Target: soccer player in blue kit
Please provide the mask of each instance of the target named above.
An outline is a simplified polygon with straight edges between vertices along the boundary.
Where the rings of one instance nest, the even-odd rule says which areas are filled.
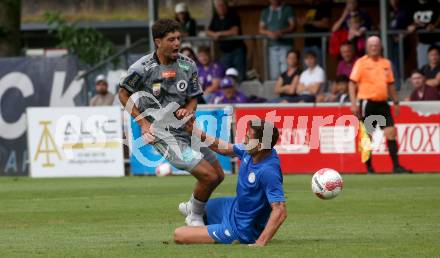
[[[279,137],[278,129],[272,124],[263,120],[256,120],[251,122],[245,137],[244,144],[231,144],[210,136],[192,125],[194,123],[188,123],[188,130],[193,132],[193,135],[210,144],[209,148],[220,154],[239,158],[241,162],[238,174],[238,180],[236,190],[236,197],[225,197],[209,199],[205,208],[207,226],[186,226],[177,228],[174,233],[174,241],[179,244],[216,243],[230,244],[236,242],[258,246],[264,246],[270,241],[286,218],[285,198],[282,184],[283,179],[280,167],[280,162],[277,152],[273,148]]]

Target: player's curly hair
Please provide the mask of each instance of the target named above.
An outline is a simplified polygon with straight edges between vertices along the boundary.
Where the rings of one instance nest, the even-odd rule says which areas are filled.
[[[153,39],[163,38],[169,33],[182,30],[180,25],[177,21],[170,19],[160,19],[156,21],[152,27],[152,33]]]

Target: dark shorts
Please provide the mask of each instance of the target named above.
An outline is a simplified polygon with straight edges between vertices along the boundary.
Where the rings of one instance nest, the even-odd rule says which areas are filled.
[[[385,101],[379,102],[367,100],[360,100],[360,110],[361,120],[366,124],[367,130],[368,128],[367,123],[371,123],[375,129],[379,125],[381,129],[394,126],[394,122],[389,104]]]

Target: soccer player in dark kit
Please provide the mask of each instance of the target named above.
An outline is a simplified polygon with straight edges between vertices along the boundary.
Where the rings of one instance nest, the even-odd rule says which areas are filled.
[[[194,61],[179,53],[181,39],[180,24],[170,19],[159,19],[152,27],[152,34],[156,49],[151,53],[141,58],[129,68],[127,75],[123,77],[120,83],[119,98],[123,106],[135,118],[142,131],[142,137],[146,143],[153,145],[155,149],[175,167],[189,172],[198,180],[189,201],[179,204],[179,210],[187,214],[185,221],[188,226],[204,226],[203,220],[205,204],[213,191],[222,181],[224,177],[224,173],[214,153],[207,147],[194,148],[194,143],[190,135],[182,126],[186,120],[193,116],[197,106],[197,97],[203,94],[198,79],[197,69]],[[144,97],[138,99],[136,107],[134,103],[135,93]]]

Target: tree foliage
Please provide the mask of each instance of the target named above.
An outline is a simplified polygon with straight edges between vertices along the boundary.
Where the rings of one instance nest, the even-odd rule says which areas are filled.
[[[69,23],[57,12],[47,12],[43,15],[45,20],[51,28],[50,33],[54,34],[60,42],[58,47],[65,48],[70,52],[78,56],[79,59],[86,64],[91,65],[95,65],[111,55],[115,53],[115,46],[98,31],[92,28],[79,28],[77,23]]]

